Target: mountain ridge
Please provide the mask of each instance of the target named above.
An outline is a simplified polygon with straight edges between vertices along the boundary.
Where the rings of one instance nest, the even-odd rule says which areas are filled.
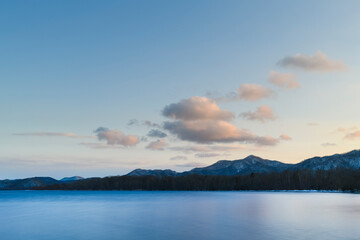
[[[164,170],[158,169],[152,170],[146,169],[137,169],[130,172],[125,176],[145,176],[149,175],[156,176],[177,176],[193,174],[208,175],[220,175],[231,176],[240,174],[241,175],[246,175],[251,173],[280,172],[286,170],[301,170],[305,169],[320,170],[328,170],[337,168],[354,169],[360,169],[360,150],[352,150],[352,151],[340,154],[339,153],[322,157],[316,156],[294,164],[280,162],[280,161],[264,159],[254,155],[250,155],[242,159],[232,160],[220,160],[208,166],[200,168],[194,168],[188,171],[180,172],[176,172],[170,169]]]
[[[73,176],[75,177],[71,177],[60,179],[62,180],[57,180],[51,177],[33,177],[21,179],[17,179],[11,180],[10,179],[0,180],[0,190],[28,190],[34,188],[44,187],[55,184],[64,183],[69,183],[81,180],[85,179],[84,178],[77,176]]]
[[[194,168],[188,171],[178,172],[168,169],[163,170],[159,169],[156,170],[136,169],[127,174],[123,175],[124,176],[142,177],[142,176],[169,177],[173,177],[182,176],[186,177],[191,175],[212,176],[245,176],[253,173],[258,174],[275,172],[273,173],[281,173],[287,170],[300,171],[309,169],[310,170],[326,170],[343,169],[360,170],[360,150],[354,150],[349,152],[341,154],[335,154],[327,156],[310,158],[295,164],[283,163],[278,161],[265,159],[252,155],[247,156],[246,158],[235,160],[220,160],[208,166],[200,168]],[[100,179],[110,178],[112,177],[84,179],[78,176],[69,177],[59,180],[49,177],[35,177],[22,179],[8,180],[0,180],[0,190],[18,190],[39,189],[54,185],[69,184],[77,182],[90,181]]]

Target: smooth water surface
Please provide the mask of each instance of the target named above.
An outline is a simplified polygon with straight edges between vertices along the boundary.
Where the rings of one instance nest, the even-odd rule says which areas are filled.
[[[68,240],[153,239],[159,240],[166,239],[242,239],[246,240],[257,239],[360,239],[360,195],[336,193],[280,192],[167,192],[119,191],[0,191],[0,236],[2,240]]]

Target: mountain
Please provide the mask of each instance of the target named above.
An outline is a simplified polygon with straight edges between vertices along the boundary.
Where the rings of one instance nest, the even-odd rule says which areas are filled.
[[[31,189],[35,187],[43,187],[59,183],[59,181],[50,177],[35,177],[31,178],[22,179],[10,180],[0,180],[0,190],[26,190]]]
[[[62,182],[72,182],[77,181],[85,179],[84,178],[80,176],[74,176],[72,177],[65,177],[60,180]]]
[[[127,174],[127,176],[145,176],[150,175],[159,177],[166,176],[176,176],[178,173],[169,169],[163,170],[148,170],[140,169],[136,169]]]
[[[33,188],[44,187],[55,184],[62,183],[68,183],[84,179],[84,178],[77,176],[73,176],[75,177],[62,178],[64,179],[59,180],[49,177],[35,177],[22,179],[8,180],[9,179],[4,180],[0,180],[0,190],[28,190]]]
[[[360,169],[360,150],[356,150],[343,154],[337,154],[329,156],[321,157],[316,157],[305,160],[297,164],[292,165],[291,169],[296,170],[310,169],[315,170],[328,170],[337,168],[352,169],[356,169],[354,170]]]
[[[231,160],[221,160],[209,166],[201,168],[195,168],[189,171],[180,173],[170,170],[151,170],[137,169],[126,175],[133,176],[144,176],[148,175],[159,176],[173,176],[194,174],[205,175],[222,175],[226,176],[241,175],[246,175],[252,173],[280,172],[286,170],[302,170],[306,169],[317,170],[329,170],[339,168],[359,170],[360,168],[360,150],[355,150],[347,153],[321,157],[316,157],[308,159],[296,164],[286,164],[278,161],[263,159],[259,157],[251,155],[243,159],[229,161]]]
[[[231,161],[227,160],[221,160],[209,166],[201,168],[195,168],[189,171],[178,173],[169,169],[165,170],[153,170],[137,169],[126,175],[129,176],[145,176],[149,175],[161,177],[162,176],[169,176],[188,175],[192,174],[207,175],[222,175],[226,176],[241,175],[246,175],[252,173],[279,172],[288,169],[292,164],[287,164],[276,161],[263,159],[253,155],[251,155],[243,159],[235,160]]]
[[[226,160],[222,160],[215,163],[207,167],[199,168],[195,168],[187,172],[182,173],[185,174],[189,174],[212,175],[224,175],[229,176],[242,174],[240,175],[246,175],[252,173],[278,172],[283,171],[289,168],[290,164],[287,164],[276,161],[270,160],[266,160],[256,156],[251,155],[243,159],[231,161]]]
[[[124,176],[84,179],[78,176],[64,178],[59,181],[49,177],[36,177],[23,179],[9,180],[0,180],[0,190],[16,190],[39,189],[45,189],[51,186],[62,186],[59,189],[73,186],[75,190],[79,186],[87,186],[83,189],[102,189],[105,185],[112,189],[116,189],[116,187],[109,187],[114,182],[106,182],[112,179],[124,179],[124,189],[143,189],[148,184],[146,178],[144,178],[144,183],[135,179],[127,181],[127,177],[132,176],[148,176],[165,177],[163,176],[174,177],[181,176],[189,180],[188,184],[193,184],[195,177],[218,176],[228,176],[235,177],[244,176],[244,182],[246,179],[246,175],[253,173],[259,174],[273,172],[278,174],[277,185],[285,184],[292,175],[292,171],[298,171],[293,173],[303,177],[302,184],[308,183],[307,187],[312,188],[311,181],[309,182],[309,178],[308,172],[302,170],[335,170],[337,171],[333,177],[333,182],[329,180],[326,182],[332,183],[331,189],[336,189],[333,183],[337,181],[343,181],[337,178],[344,178],[342,169],[355,170],[360,170],[360,150],[355,150],[347,153],[321,157],[316,157],[308,159],[296,164],[286,164],[278,161],[268,160],[252,155],[242,159],[230,161],[228,160],[221,160],[209,166],[201,168],[195,168],[189,171],[178,173],[169,169],[163,170],[152,170],[136,169]],[[360,189],[360,171],[345,171],[347,175],[352,174],[352,180],[349,184],[355,184],[357,189],[358,184]],[[183,186],[180,178],[173,178],[177,179],[179,186]],[[265,185],[268,180],[263,180],[259,186]],[[296,182],[300,179],[296,178],[293,182],[296,187]],[[319,180],[313,176],[315,181]],[[262,176],[266,179],[266,174]],[[145,185],[135,185],[140,183]],[[160,185],[158,189],[163,189]],[[193,189],[198,189],[195,185]],[[289,186],[284,186],[285,190]],[[356,181],[359,181],[357,186]],[[320,172],[319,175],[324,174]]]

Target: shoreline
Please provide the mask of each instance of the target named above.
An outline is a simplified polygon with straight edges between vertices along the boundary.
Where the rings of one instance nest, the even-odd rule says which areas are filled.
[[[291,193],[337,193],[356,194],[360,194],[360,191],[350,191],[328,190],[145,190],[141,189],[131,190],[76,190],[62,189],[64,190],[58,189],[23,189],[1,189],[0,192],[18,191],[37,192],[42,192],[46,191],[53,192],[61,192],[59,191],[66,192],[237,192],[242,193],[240,192],[249,193],[247,192],[256,193]]]

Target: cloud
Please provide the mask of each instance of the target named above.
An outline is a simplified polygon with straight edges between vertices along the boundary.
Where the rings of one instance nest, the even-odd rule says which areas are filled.
[[[234,118],[234,114],[228,111],[220,109],[214,100],[204,97],[191,97],[191,98],[183,100],[178,103],[174,103],[166,106],[162,112],[164,116],[174,119],[176,121],[165,121],[162,126],[162,129],[166,130],[179,139],[182,140],[204,144],[241,142],[248,144],[255,144],[261,146],[267,146],[276,145],[281,139],[268,136],[258,136],[247,130],[241,130],[229,122]],[[262,96],[263,98],[267,93],[267,89],[260,86],[260,90],[256,87],[260,85],[249,85],[244,86],[245,90],[242,97],[257,99]],[[260,108],[262,119],[274,117],[269,115],[268,107]],[[254,91],[254,95],[247,95],[246,90],[247,86],[251,89],[258,89]]]
[[[120,131],[116,129],[111,130],[107,128],[101,127],[100,127],[94,131],[97,135],[99,141],[104,140],[106,141],[108,145],[115,145],[130,146],[134,146],[140,142],[139,137],[134,135],[126,135]]]
[[[95,149],[124,149],[124,146],[120,145],[109,145],[106,143],[95,143],[83,142],[79,144],[85,146]]]
[[[314,122],[310,122],[306,124],[309,126],[318,126],[319,124]]]
[[[333,147],[338,145],[334,143],[325,142],[327,143],[320,144],[322,145],[320,146],[327,147]]]
[[[262,122],[264,122],[268,120],[275,120],[276,118],[271,108],[272,107],[270,107],[266,105],[261,105],[263,106],[258,107],[256,111],[252,112],[245,112],[240,114],[240,116],[248,120],[254,120]]]
[[[244,145],[208,145],[210,146],[206,146],[213,151],[234,151],[241,150],[249,148],[248,147]]]
[[[273,136],[253,136],[253,139],[248,142],[252,143],[251,142],[259,146],[274,146],[278,144],[282,139],[271,137]]]
[[[171,157],[170,160],[176,160],[174,161],[179,160],[185,160],[189,159],[185,156],[173,156],[175,157]]]
[[[142,121],[140,121],[136,119],[133,119],[129,120],[129,121],[127,125],[130,126],[136,126],[143,125],[149,127],[160,127],[160,125],[156,123],[154,123],[148,120]]]
[[[236,142],[253,143],[259,145],[275,145],[278,143],[278,139],[273,138],[269,136],[261,137],[251,133],[246,130],[240,130],[235,126],[228,122],[224,121],[217,121],[203,120],[201,121],[192,121],[188,122],[182,121],[168,122],[164,122],[164,129],[175,135],[180,139],[199,143],[218,143],[222,142],[225,143]]]
[[[300,86],[295,76],[295,75],[288,73],[281,73],[273,71],[270,71],[268,75],[269,82],[272,84],[284,89],[292,89],[299,88]]]
[[[157,140],[149,143],[149,145],[145,148],[152,150],[160,150],[160,151],[164,150],[167,145],[167,144],[164,140],[160,139],[161,140]]]
[[[206,146],[200,145],[202,146],[196,145],[192,145],[190,146],[183,146],[169,147],[168,149],[170,150],[177,151],[185,153],[199,152],[203,152],[222,151],[230,151],[246,149],[247,147],[243,145],[210,145]]]
[[[164,128],[181,139],[196,142],[202,143],[221,142],[229,142],[236,141],[242,133],[233,125],[225,121],[208,121],[199,121],[183,122],[185,121],[165,122],[164,124]]]
[[[237,98],[242,100],[251,101],[257,101],[261,99],[266,98],[274,97],[275,95],[275,93],[270,89],[264,86],[263,86],[256,84],[242,84],[238,89],[238,94]]]
[[[200,158],[207,158],[220,156],[220,154],[214,153],[199,153],[195,154],[195,157]]]
[[[177,103],[173,103],[165,107],[162,112],[164,116],[169,118],[187,121],[196,120],[224,120],[228,121],[234,118],[234,114],[226,110],[221,110],[218,106],[214,100],[204,97],[195,96],[188,99],[184,99]]]
[[[282,134],[282,136],[281,134],[279,138],[282,140],[288,141],[293,139],[289,136],[285,134]]]
[[[127,125],[131,126],[134,125],[138,125],[139,123],[137,119],[133,119],[129,120],[129,121]]]
[[[299,53],[294,56],[287,56],[282,59],[278,62],[278,65],[285,67],[291,67],[300,69],[306,71],[310,72],[312,71],[323,72],[338,71],[342,71],[347,69],[347,67],[345,63],[341,61],[329,59],[327,55],[320,51],[318,51],[312,56],[303,55]]]
[[[340,132],[344,132],[348,130],[347,129],[342,127],[339,127],[336,131]]]
[[[48,137],[61,137],[78,138],[95,138],[92,136],[80,136],[76,134],[72,133],[68,133],[54,132],[35,132],[31,133],[16,133],[12,135],[21,136],[31,136]]]
[[[217,102],[225,102],[242,101],[240,100],[249,101],[256,101],[267,98],[272,98],[276,97],[276,93],[272,90],[264,86],[257,84],[243,84],[238,88],[237,92],[230,92],[225,95],[226,96],[222,96],[217,92],[207,92],[206,94],[209,98],[213,99]]]
[[[359,130],[357,131],[346,134],[346,137],[345,135],[344,139],[351,140],[356,140],[360,139],[360,132]]]
[[[150,127],[160,127],[160,125],[156,123],[151,122],[153,121],[146,120],[141,123],[144,125]]]
[[[203,163],[191,162],[192,163],[179,164],[175,166],[178,167],[188,167],[192,168],[201,167],[207,166]]]
[[[334,134],[336,133],[349,134],[356,131],[357,129],[358,131],[358,127],[357,126],[354,126],[350,127],[339,127],[335,130],[330,133],[334,133]]]
[[[337,132],[346,132],[354,130],[355,130],[358,128],[355,126],[347,128],[341,127],[337,128],[336,131]]]
[[[230,92],[223,96],[218,92],[208,92],[207,91],[206,96],[212,99],[217,102],[231,102],[240,100],[238,96],[237,92]]]
[[[147,135],[148,137],[163,138],[167,137],[167,134],[161,131],[156,129],[152,129],[152,131],[151,129]]]
[[[148,140],[149,139],[145,136],[142,136],[140,139],[141,142],[147,142]]]

